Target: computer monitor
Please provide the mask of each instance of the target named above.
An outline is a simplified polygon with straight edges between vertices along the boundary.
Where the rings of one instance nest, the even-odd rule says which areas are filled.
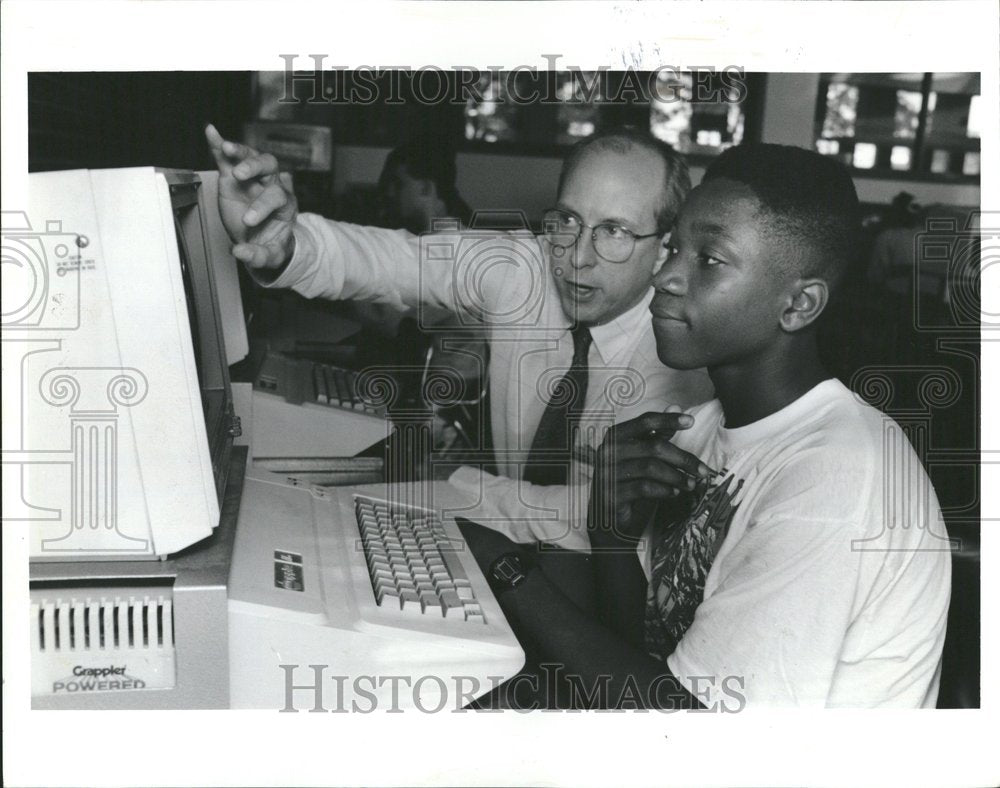
[[[56,172],[30,175],[29,212],[3,216],[4,518],[27,523],[30,549],[31,691],[34,708],[218,708],[228,706],[227,584],[243,466],[232,448],[236,426],[228,374],[227,339],[238,355],[241,336],[225,336],[215,277],[235,268],[217,216],[217,202],[194,173],[140,169]]]
[[[117,170],[38,173],[29,176],[29,213],[4,214],[3,243],[4,520],[28,521],[32,561],[129,560],[169,556],[208,536],[218,523],[235,425],[226,352],[199,178],[191,173],[138,168]]]

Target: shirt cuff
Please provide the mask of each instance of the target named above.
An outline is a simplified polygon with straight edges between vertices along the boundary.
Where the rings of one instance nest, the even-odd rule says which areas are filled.
[[[570,517],[570,496],[579,492],[568,486],[540,486],[502,476],[496,476],[477,468],[462,466],[449,477],[449,484],[470,495],[479,502],[475,508],[462,514],[470,519],[505,535],[513,541],[521,544],[539,541],[549,542],[571,551],[590,553],[590,544],[584,516],[581,522],[573,523]]]
[[[289,288],[300,278],[294,273],[302,267],[305,250],[309,248],[309,242],[301,225],[296,221],[293,230],[293,253],[283,266],[273,271],[266,269],[248,269],[251,276],[258,284],[266,288],[285,289]]]

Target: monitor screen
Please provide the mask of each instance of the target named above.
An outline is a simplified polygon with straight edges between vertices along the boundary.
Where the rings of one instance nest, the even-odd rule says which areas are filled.
[[[234,417],[229,381],[227,356],[217,293],[211,244],[208,239],[206,210],[217,210],[214,204],[208,205],[199,179],[195,174],[166,171],[169,186],[189,323],[213,470],[221,503],[229,461]]]

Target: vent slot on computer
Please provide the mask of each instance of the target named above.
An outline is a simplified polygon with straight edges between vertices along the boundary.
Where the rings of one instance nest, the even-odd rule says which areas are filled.
[[[95,599],[48,599],[32,604],[32,612],[39,651],[174,646],[172,599],[168,596],[147,594],[140,598],[115,596]]]
[[[168,584],[118,586],[112,583],[67,587],[46,583],[31,586],[30,595],[30,622],[33,665],[33,694],[78,691],[110,691],[171,687],[174,683],[175,642],[173,588]]]

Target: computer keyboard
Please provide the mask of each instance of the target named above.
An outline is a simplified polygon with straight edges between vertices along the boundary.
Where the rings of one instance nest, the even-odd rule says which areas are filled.
[[[344,457],[353,455],[386,438],[390,431],[386,408],[360,396],[358,383],[359,373],[332,365],[293,357],[267,350],[255,379],[252,407],[253,430],[252,453],[254,458],[269,457]]]
[[[360,397],[357,385],[358,373],[328,364],[280,356],[276,354],[269,354],[257,377],[255,387],[260,390],[283,395],[292,401],[309,402],[375,414],[383,415],[384,411]]]
[[[448,538],[440,518],[435,511],[392,504],[386,501],[355,494],[355,514],[376,603],[383,608],[398,609],[414,615],[436,616],[485,624],[485,616],[471,583],[455,552],[456,547]]]
[[[312,372],[315,401],[324,404],[336,405],[345,408],[375,413],[376,409],[373,405],[364,401],[357,393],[357,373],[322,363],[313,363]]]
[[[479,697],[523,666],[524,654],[454,517],[476,505],[476,498],[443,482],[428,484],[379,484],[324,488],[296,485],[253,465],[246,474],[235,539],[229,589],[230,691],[233,708],[288,708],[290,691],[296,707],[312,708],[318,696],[310,689],[288,689],[288,684],[321,687],[328,709],[341,702],[349,709],[354,697],[364,710],[373,703],[357,687],[371,687],[379,708],[445,708],[435,703],[456,700],[439,679]],[[345,676],[341,690],[330,680]]]

